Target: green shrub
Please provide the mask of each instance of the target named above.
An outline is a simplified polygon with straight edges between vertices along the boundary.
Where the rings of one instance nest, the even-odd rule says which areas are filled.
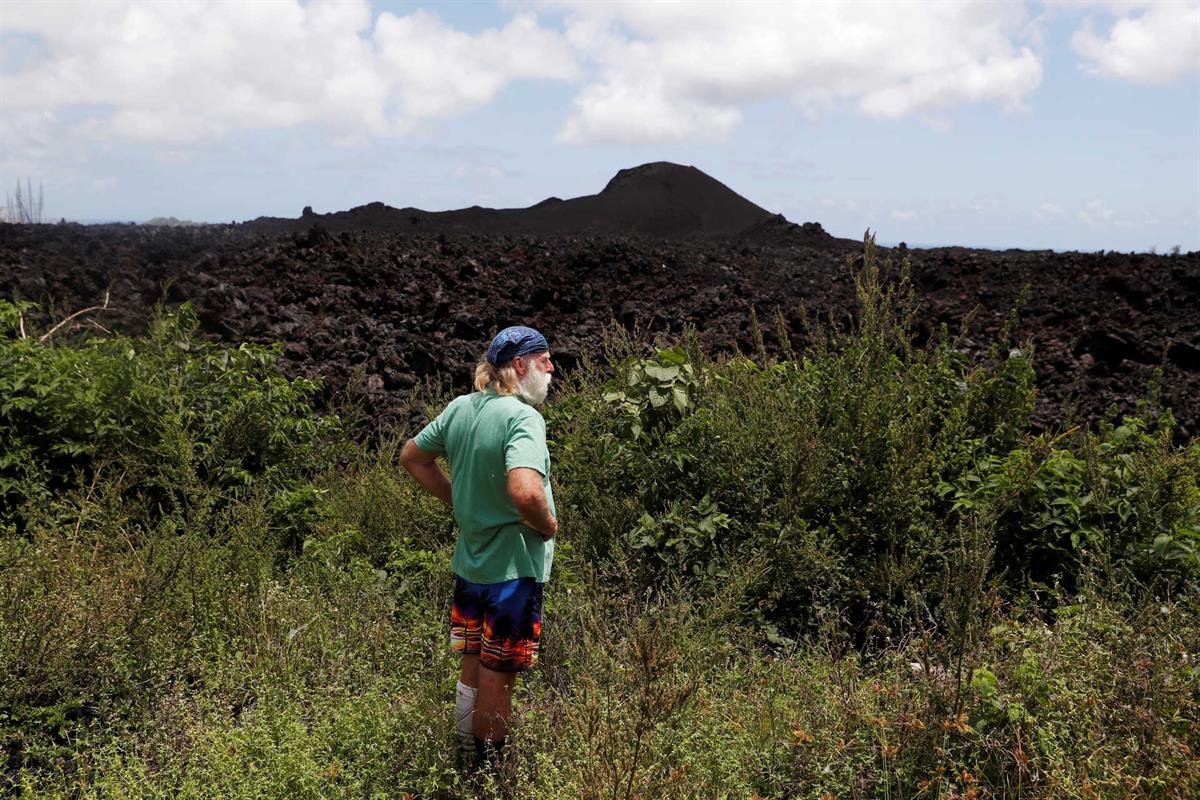
[[[151,515],[167,512],[186,499],[180,487],[195,481],[228,494],[253,485],[278,487],[331,461],[328,444],[338,438],[337,417],[314,415],[306,401],[319,385],[311,380],[285,380],[272,368],[280,349],[250,345],[228,348],[198,340],[195,315],[188,306],[158,315],[144,339],[113,337],[66,343],[19,333],[16,322],[20,306],[0,300],[0,438],[6,443],[0,456],[0,523],[24,527],[27,504],[41,504],[64,490],[87,484],[103,464],[116,462],[127,475],[129,488],[142,494]]]
[[[1110,568],[1171,590],[1197,578],[1197,450],[1172,447],[1169,414],[1151,431],[1137,418],[1096,433],[1082,432],[1065,447],[1062,437],[1029,433],[1034,374],[1028,348],[1001,339],[975,364],[945,330],[917,348],[911,323],[915,300],[904,267],[877,263],[870,239],[856,278],[858,310],[848,330],[813,330],[807,352],[777,360],[739,356],[709,361],[687,334],[680,345],[644,358],[620,336],[612,348],[614,376],[598,389],[590,372],[549,415],[557,468],[575,537],[588,557],[631,561],[647,587],[684,572],[703,582],[727,575],[730,564],[765,554],[770,567],[745,600],[750,615],[770,630],[798,631],[814,624],[818,608],[848,609],[851,624],[864,631],[880,620],[892,628],[931,616],[952,627],[975,611],[960,604],[998,579],[1010,594],[1061,583],[1070,589],[1084,572]]]
[[[816,343],[802,356],[776,361],[739,357],[708,362],[691,340],[646,359],[626,357],[614,365],[616,376],[598,397],[582,389],[582,401],[564,405],[550,420],[561,452],[572,458],[557,474],[585,518],[577,521],[591,556],[635,559],[642,566],[648,584],[680,569],[704,579],[725,574],[728,563],[768,552],[772,568],[749,603],[763,619],[790,627],[811,623],[815,603],[857,607],[856,622],[864,622],[885,608],[890,616],[913,615],[938,604],[946,573],[961,562],[962,530],[946,521],[950,506],[936,487],[971,468],[977,458],[1004,453],[1021,441],[1031,407],[1033,370],[1024,351],[998,346],[985,363],[972,366],[945,332],[922,348],[914,347],[911,319],[915,301],[903,267],[890,285],[882,277],[895,271],[890,263],[877,264],[871,241],[856,279],[860,307],[850,330],[809,337]],[[621,508],[621,499],[633,500],[633,515]]]
[[[1042,436],[1007,454],[982,457],[974,469],[939,490],[953,497],[955,515],[987,503],[1002,509],[996,527],[997,568],[1010,573],[1010,583],[1019,586],[1050,586],[1058,582],[1073,587],[1082,571],[1108,567],[1145,585],[1178,590],[1200,579],[1200,447],[1177,448],[1171,444],[1173,429],[1169,415],[1152,431],[1142,419],[1128,417],[1122,424],[1076,434],[1074,450],[1059,446],[1062,437]]]

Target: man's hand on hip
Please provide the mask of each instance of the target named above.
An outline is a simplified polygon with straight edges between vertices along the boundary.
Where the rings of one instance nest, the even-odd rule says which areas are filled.
[[[532,523],[534,522],[527,519],[522,519],[522,523],[533,529],[538,531],[541,535],[544,541],[548,541],[556,536],[557,532],[557,523],[556,518],[552,517],[550,518],[553,523],[553,530],[549,532],[541,529]]]

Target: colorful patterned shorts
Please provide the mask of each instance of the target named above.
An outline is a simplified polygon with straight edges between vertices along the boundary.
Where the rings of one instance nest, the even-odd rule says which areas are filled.
[[[479,654],[481,666],[494,671],[519,672],[531,669],[536,663],[539,647],[543,586],[532,578],[520,578],[496,584],[475,584],[456,576],[451,615],[450,643],[452,651],[461,654]]]

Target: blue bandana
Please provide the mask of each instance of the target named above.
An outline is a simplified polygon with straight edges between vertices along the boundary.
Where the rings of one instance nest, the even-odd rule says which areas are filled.
[[[523,326],[512,326],[501,331],[494,337],[487,351],[487,361],[494,367],[507,363],[517,356],[521,356],[549,351],[549,346],[545,337],[535,329]]]

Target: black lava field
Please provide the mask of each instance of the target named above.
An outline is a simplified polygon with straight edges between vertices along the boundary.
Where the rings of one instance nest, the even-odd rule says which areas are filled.
[[[773,321],[781,315],[794,348],[804,346],[804,317],[844,322],[855,307],[851,261],[862,253],[862,242],[831,237],[817,223],[793,224],[760,208],[694,168],[654,164],[620,172],[599,195],[563,201],[553,197],[528,209],[427,212],[375,203],[338,214],[316,215],[308,209],[296,220],[265,218],[237,225],[177,227],[0,224],[0,297],[38,302],[41,325],[110,297],[107,310],[79,317],[77,331],[140,333],[158,304],[194,303],[204,336],[221,342],[282,342],[285,374],[323,377],[334,400],[355,380],[367,413],[377,423],[399,422],[414,387],[428,382],[436,391],[467,388],[474,364],[497,329],[513,323],[531,324],[547,334],[561,370],[600,353],[606,328],[614,321],[638,331],[648,344],[693,325],[709,352],[754,351],[753,318],[762,324],[767,349],[780,351]],[[1039,382],[1035,427],[1061,426],[1070,407],[1077,421],[1097,420],[1112,405],[1131,413],[1161,366],[1163,403],[1174,409],[1183,442],[1200,433],[1200,253],[1172,255],[902,248],[880,251],[896,263],[907,257],[920,305],[916,321],[918,342],[945,322],[954,333],[967,315],[975,314],[962,347],[976,355],[987,349],[1017,306],[1016,342],[1032,341]]]

